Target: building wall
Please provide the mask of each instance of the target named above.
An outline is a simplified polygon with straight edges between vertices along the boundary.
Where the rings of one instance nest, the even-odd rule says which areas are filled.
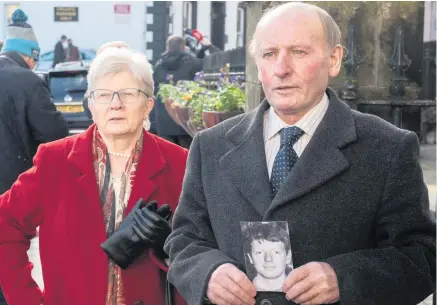
[[[225,33],[227,36],[227,43],[225,43],[225,49],[231,49],[236,47],[237,37],[236,26],[237,28],[237,19],[238,1],[226,1]],[[205,36],[209,38],[211,37],[211,1],[197,1],[197,29]],[[178,35],[182,35],[183,29],[183,1],[172,1],[172,8],[170,13],[173,15],[173,29],[172,34]]]
[[[29,17],[28,23],[33,27],[42,50],[42,52],[52,50],[55,44],[62,34],[68,35],[79,48],[91,48],[96,49],[103,43],[113,40],[121,40],[125,41],[132,47],[139,50],[145,51],[145,29],[146,25],[145,16],[145,2],[126,2],[122,1],[118,2],[75,1],[58,1],[54,2],[32,1],[9,1],[5,2],[0,2],[0,15],[4,21],[0,25],[0,39],[3,40],[6,35],[5,29],[6,25],[5,6],[8,4],[18,3],[20,6]],[[54,7],[79,7],[78,22],[54,22]],[[114,14],[114,4],[130,4],[130,14],[126,15]]]
[[[182,24],[182,17],[183,19],[182,13],[182,9],[183,5],[182,1],[172,1],[171,9],[170,14],[172,14],[173,18],[173,29],[172,34],[177,35],[182,35],[183,31]]]
[[[153,1],[129,2],[85,1],[52,1],[48,2],[38,1],[0,1],[0,16],[2,20],[0,24],[0,40],[5,40],[7,23],[6,16],[6,5],[17,4],[29,15],[29,22],[33,27],[43,52],[51,50],[62,34],[68,35],[79,48],[90,48],[97,49],[101,44],[113,40],[124,40],[132,47],[148,54],[147,43],[151,43],[154,39],[151,30],[147,31],[147,24],[154,24],[154,18],[161,18],[147,12],[147,8],[153,7]],[[236,30],[238,1],[226,1],[225,33],[228,37],[224,49],[231,49],[236,47],[237,34]],[[197,6],[197,29],[207,37],[211,37],[211,1],[198,1]],[[170,13],[172,17],[172,23],[169,29],[169,34],[183,35],[183,1],[172,1]],[[78,22],[54,22],[54,8],[56,7],[79,7]],[[131,8],[130,14],[126,15],[114,14],[114,4],[129,4]]]
[[[197,29],[204,35],[208,37],[211,37],[211,1],[200,1],[198,2],[197,11]]]
[[[225,32],[227,36],[227,42],[225,45],[225,49],[227,50],[235,48],[237,45],[237,30],[236,32],[237,26],[238,1],[226,1],[226,15],[225,28]]]

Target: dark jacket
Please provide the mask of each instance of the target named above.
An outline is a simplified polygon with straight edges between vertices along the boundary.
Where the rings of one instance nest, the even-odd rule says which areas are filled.
[[[190,305],[202,305],[209,279],[215,268],[224,263],[232,263],[245,271],[245,262],[239,221],[288,221],[294,268],[313,261],[325,262],[331,265],[337,275],[340,292],[340,305],[409,305],[418,304],[435,290],[436,266],[436,237],[435,220],[429,213],[428,191],[424,182],[419,160],[419,144],[416,134],[396,127],[377,117],[353,111],[339,99],[333,90],[327,89],[330,103],[326,113],[307,146],[274,198],[269,181],[263,135],[264,112],[270,106],[265,100],[258,109],[231,119],[196,134],[191,144],[181,198],[173,219],[173,230],[164,247],[171,261],[168,277]],[[281,293],[270,296],[260,292],[256,299],[266,297],[274,305],[290,304]]]
[[[78,47],[73,45],[70,45],[68,48],[65,61],[81,61],[80,54]]]
[[[64,62],[66,56],[65,51],[63,45],[61,41],[58,41],[55,46],[54,54],[54,58],[53,62],[52,67],[54,67],[59,63]]]
[[[155,95],[156,96],[159,89],[159,84],[168,82],[167,78],[169,74],[173,75],[173,79],[175,83],[180,80],[194,80],[195,74],[203,69],[203,60],[195,57],[185,52],[169,52],[161,57],[156,64],[154,71]],[[177,136],[188,135],[185,131],[171,119],[166,110],[165,107],[160,98],[156,97],[154,109],[154,117],[158,136]]]
[[[0,177],[0,194],[8,190],[20,174],[32,166],[32,160],[39,144],[48,142],[62,138],[68,135],[67,125],[61,113],[56,110],[55,105],[51,102],[49,90],[45,82],[29,69],[22,57],[14,52],[8,52],[0,55],[0,162],[1,166]]]

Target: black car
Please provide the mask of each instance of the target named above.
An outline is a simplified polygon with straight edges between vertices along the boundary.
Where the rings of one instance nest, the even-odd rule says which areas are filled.
[[[59,65],[45,73],[37,72],[41,77],[45,78],[50,90],[52,101],[60,112],[62,112],[67,122],[71,134],[80,132],[89,127],[92,123],[83,102],[85,93],[88,86],[87,81],[88,67],[84,66],[79,62],[72,62],[70,63],[64,63]]]

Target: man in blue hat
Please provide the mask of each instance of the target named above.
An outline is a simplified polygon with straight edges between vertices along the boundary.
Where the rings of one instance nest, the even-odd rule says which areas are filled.
[[[32,28],[27,22],[27,16],[21,9],[17,9],[12,16],[12,23],[6,28],[7,35],[0,53],[0,162],[1,166],[0,177],[0,195],[8,190],[20,174],[32,167],[32,160],[39,144],[56,140],[68,136],[68,128],[66,122],[51,100],[50,93],[44,80],[31,71],[35,68],[40,54],[40,48]],[[0,305],[6,304],[2,293],[0,291]],[[0,246],[0,262],[2,256]],[[29,283],[29,285],[36,285],[36,283]]]
[[[31,26],[27,22],[27,16],[21,9],[17,9],[12,16],[12,24],[9,25],[6,30],[7,32],[7,37],[1,50],[1,53],[19,53],[29,69],[33,70],[39,58],[40,52],[40,48],[35,35]],[[11,55],[15,58],[14,54]]]

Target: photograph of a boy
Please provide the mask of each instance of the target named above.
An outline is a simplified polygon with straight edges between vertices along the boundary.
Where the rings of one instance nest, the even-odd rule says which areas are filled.
[[[246,271],[249,278],[253,283],[257,291],[282,291],[282,286],[287,276],[292,269],[292,256],[290,243],[288,226],[287,222],[241,222],[241,227],[243,239],[243,248],[245,253]]]

